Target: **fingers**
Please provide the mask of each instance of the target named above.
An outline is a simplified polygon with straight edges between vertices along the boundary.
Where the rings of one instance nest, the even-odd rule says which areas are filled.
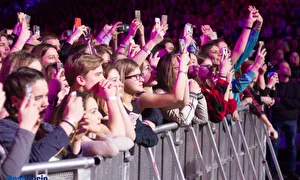
[[[68,98],[68,104],[67,102],[68,106],[75,100],[77,96],[77,92],[76,91],[72,91],[74,92],[71,92]]]

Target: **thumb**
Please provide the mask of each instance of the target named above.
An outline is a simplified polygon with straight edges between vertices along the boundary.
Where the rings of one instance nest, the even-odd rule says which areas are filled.
[[[71,92],[68,98],[68,103],[67,104],[68,106],[75,100],[77,96],[77,92],[76,91],[72,91],[74,92]]]

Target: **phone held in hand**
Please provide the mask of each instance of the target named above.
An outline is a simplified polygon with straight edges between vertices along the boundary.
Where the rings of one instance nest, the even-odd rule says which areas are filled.
[[[179,39],[179,53],[183,53],[183,52],[185,48],[185,43],[184,39]]]
[[[222,50],[222,59],[225,59],[226,58],[228,53],[228,49],[225,47],[223,47]]]
[[[36,25],[33,25],[33,34],[36,35],[40,36],[40,26]]]
[[[76,17],[74,20],[74,27],[77,28],[82,25],[81,18]]]
[[[120,32],[128,32],[129,30],[129,25],[127,24],[122,24],[118,27],[117,31]]]
[[[160,28],[160,18],[155,17],[157,18],[155,18],[155,23],[156,29]]]
[[[194,35],[193,34],[193,29],[192,24],[188,23],[185,25],[186,34]]]
[[[31,84],[26,84],[26,96],[29,103],[32,93],[32,88]]]
[[[141,22],[141,14],[140,10],[135,10],[135,17],[137,20]]]
[[[167,24],[168,16],[166,15],[162,15],[161,20],[162,24]]]
[[[92,38],[91,37],[91,28],[87,27],[86,32],[85,38],[88,39]]]
[[[56,71],[59,72],[59,70],[63,68],[63,63],[59,62],[57,62],[56,65]]]

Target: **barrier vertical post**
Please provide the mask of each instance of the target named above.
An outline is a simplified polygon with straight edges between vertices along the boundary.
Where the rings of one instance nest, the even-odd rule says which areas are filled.
[[[278,163],[276,155],[271,141],[268,135],[268,133],[266,128],[264,125],[264,131],[267,136],[266,141],[267,139],[267,143],[269,147],[269,148],[274,164],[277,171],[278,176],[280,180],[284,180],[282,175],[280,167]]]
[[[213,147],[213,151],[215,155],[216,160],[219,168],[220,168],[221,172],[221,176],[223,180],[227,180],[225,172],[221,161],[220,154],[219,154],[215,140],[213,137],[213,132],[212,134],[210,123],[206,123],[208,124],[206,125],[210,140],[211,144]]]
[[[228,139],[229,137],[231,147],[233,152],[233,154],[235,158],[237,164],[239,175],[240,173],[240,177],[242,180],[246,180],[245,179],[242,169],[238,156],[233,140],[230,132],[228,124],[226,119],[223,120],[223,125],[226,132]]]
[[[152,149],[149,147],[147,148],[145,148],[149,161],[150,164],[151,162],[151,168],[154,176],[156,180],[161,180],[159,172],[157,166],[153,153]]]
[[[205,163],[204,163],[202,154],[200,148],[199,144],[197,140],[194,128],[192,126],[188,126],[188,129],[190,133],[189,133],[192,139],[196,152],[197,156],[198,154],[199,162],[200,166],[202,170],[203,179],[206,180],[208,180],[208,175],[206,169]]]
[[[172,138],[171,132],[169,131],[166,132],[166,137],[170,148],[171,150],[172,155],[175,160],[178,174],[178,177],[182,180],[184,180],[185,179],[184,174],[182,168],[180,164],[179,158],[176,152],[176,151],[173,139]]]
[[[266,160],[266,158],[264,154],[263,148],[262,148],[260,139],[259,138],[258,133],[253,121],[254,121],[251,117],[251,125],[255,134],[256,139],[258,142],[260,151],[259,151],[261,155],[262,159],[262,161],[266,169],[266,172],[269,180],[272,180],[273,179],[271,174],[270,171],[268,164]]]
[[[250,155],[249,148],[247,143],[242,129],[241,124],[242,123],[238,122],[236,123],[239,131],[239,133],[242,139],[242,142],[245,148],[244,147],[245,153],[246,155],[250,164],[251,169],[254,176],[254,179],[258,180],[256,179],[258,179],[257,176],[256,169],[255,171],[254,165],[252,159]]]

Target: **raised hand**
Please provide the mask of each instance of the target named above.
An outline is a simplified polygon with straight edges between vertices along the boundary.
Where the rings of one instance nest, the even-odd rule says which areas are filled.
[[[108,80],[104,79],[100,81],[98,85],[99,85],[99,90],[97,94],[96,92],[96,96],[105,99],[103,100],[107,100],[111,97],[112,97],[116,96],[116,92],[117,90],[116,85],[112,82],[111,82]]]
[[[71,120],[75,122],[73,123],[77,123],[81,120],[84,113],[83,102],[81,97],[77,97],[75,91],[74,91],[69,95],[67,105],[65,111],[65,116],[66,118]]]
[[[150,37],[150,41],[151,40],[156,44],[160,43],[163,39],[165,34],[165,30],[161,27],[157,28],[154,26],[151,33]]]
[[[264,63],[265,65],[265,57],[267,53],[265,47],[263,50],[262,48],[262,44],[260,44],[258,48],[258,51],[256,56],[255,61],[254,63],[258,65],[260,68]]]
[[[18,117],[19,127],[23,129],[27,130],[35,134],[37,131],[41,122],[39,111],[37,106],[35,106],[35,103],[34,96],[31,96],[29,100],[27,97],[28,96],[24,96],[22,103],[19,109],[18,110]]]

